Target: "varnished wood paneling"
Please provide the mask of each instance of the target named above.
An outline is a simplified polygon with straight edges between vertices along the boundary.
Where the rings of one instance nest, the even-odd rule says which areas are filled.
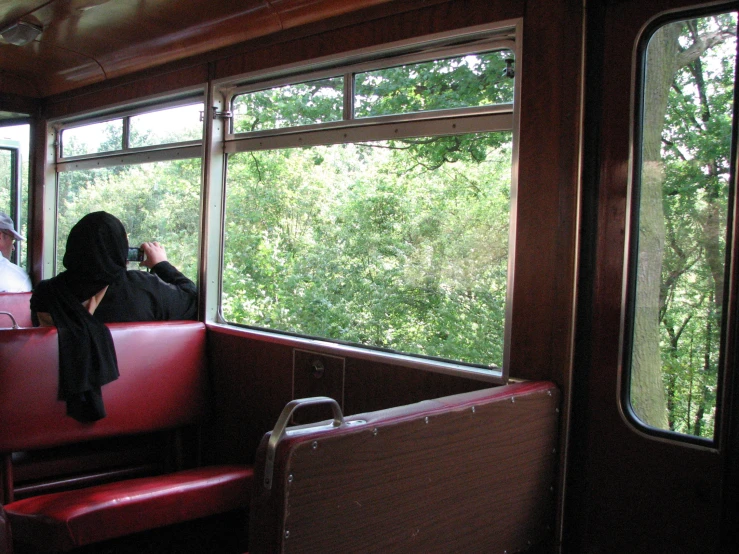
[[[238,330],[209,327],[208,336],[209,365],[215,390],[217,411],[215,426],[209,431],[213,461],[238,463],[251,462],[261,437],[274,426],[283,408],[293,397],[293,363],[296,350],[300,352],[305,348],[272,342],[254,340]],[[346,357],[344,391],[344,414],[348,415],[400,406],[424,400],[486,388],[488,383],[459,376],[436,373]]]
[[[40,101],[34,99],[26,95],[20,94],[11,94],[0,94],[0,111],[5,113],[16,114],[10,116],[15,119],[16,115],[31,116],[36,115],[40,110],[41,105]],[[0,76],[1,79],[5,76]]]
[[[217,49],[243,41],[383,3],[388,0],[232,0],[215,2],[204,0],[154,0],[145,2],[117,0],[53,0],[46,2],[31,0],[10,0],[0,8],[0,29],[19,20],[41,27],[43,31],[39,37],[29,44],[21,46],[9,45],[0,40],[0,70],[31,83],[25,94],[43,97]],[[0,90],[8,92],[4,82],[0,80]]]
[[[523,2],[519,0],[514,2],[469,0],[441,1],[435,0],[431,2],[398,2],[361,12],[365,16],[360,22],[350,15],[342,19],[347,23],[337,27],[324,29],[318,34],[309,32],[297,37],[284,36],[285,40],[262,43],[245,44],[242,52],[237,52],[216,62],[215,78],[219,79],[241,74],[355,50],[476,25],[512,19],[523,15]]]
[[[228,333],[209,327],[208,336],[208,356],[214,396],[214,404],[217,408],[213,424],[204,434],[206,445],[205,451],[206,460],[213,462],[232,463],[251,463],[260,440],[265,432],[273,428],[285,404],[291,399],[292,382],[292,353],[291,349],[272,344],[250,340],[236,333]]]
[[[491,386],[487,383],[457,376],[447,375],[378,363],[369,364],[358,359],[348,359],[347,363],[345,401],[347,414],[352,414],[389,408],[439,397],[482,389]]]
[[[500,397],[489,401],[485,391],[459,396],[397,410],[358,415],[366,424],[284,438],[277,447],[272,489],[260,488],[264,442],[255,469],[257,487],[254,499],[250,553],[395,552],[521,552],[551,536],[554,496],[552,488],[555,473],[559,395],[556,389],[540,387],[535,392],[506,395],[499,388]]]
[[[31,160],[29,172],[29,231],[26,245],[30,263],[30,275],[34,286],[40,281],[43,273],[43,222],[46,215],[44,208],[45,173],[47,166],[47,151],[53,147],[49,145],[46,122],[40,118],[32,119],[30,130],[30,144]]]
[[[174,91],[189,89],[194,92],[203,91],[208,78],[208,64],[198,64],[185,67],[168,67],[145,72],[135,79],[129,77],[112,80],[100,85],[94,85],[73,93],[58,95],[44,101],[44,116],[50,119],[77,112],[95,110],[158,96],[170,94]]]
[[[572,1],[552,2],[535,0],[527,2],[523,39],[521,119],[517,221],[512,332],[509,370],[511,375],[531,379],[554,379],[562,384],[569,372],[573,332],[578,222],[579,169],[582,33],[580,3]]]

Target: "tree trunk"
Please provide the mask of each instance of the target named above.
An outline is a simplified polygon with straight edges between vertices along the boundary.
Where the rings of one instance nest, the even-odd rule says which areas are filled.
[[[636,306],[634,317],[634,335],[631,372],[631,403],[636,415],[648,425],[663,429],[668,429],[667,402],[662,375],[659,326],[661,273],[665,239],[663,192],[664,173],[661,151],[663,130],[669,93],[678,65],[679,46],[678,39],[683,23],[674,23],[661,28],[653,36],[647,50],[644,108],[642,154],[642,173],[639,204],[639,241],[637,265]]]

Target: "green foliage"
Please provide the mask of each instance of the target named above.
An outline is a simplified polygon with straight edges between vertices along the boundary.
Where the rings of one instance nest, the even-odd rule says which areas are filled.
[[[405,65],[356,74],[354,86],[354,118],[360,118],[457,108],[513,103],[513,80],[505,75],[506,60],[513,60],[513,53],[506,50]],[[284,128],[339,121],[343,118],[343,95],[345,84],[343,77],[334,77],[241,94],[233,102],[234,130],[238,133]]]
[[[506,60],[514,58],[511,51],[502,51],[483,54],[464,56],[400,66],[357,74],[355,88],[355,117],[366,117],[499,104],[513,102],[513,80],[505,76]]]
[[[508,256],[511,162],[511,133],[484,133],[473,135],[420,137],[407,140],[240,153],[229,157],[228,170],[222,309],[229,321],[482,365],[502,365]],[[355,74],[354,117],[359,118],[513,102],[513,80],[504,75],[509,51],[454,57]],[[235,132],[246,132],[342,120],[344,80],[339,77],[252,92],[235,98]]]
[[[330,122],[342,119],[344,81],[342,77],[336,77],[238,95],[233,101],[234,129],[237,133]]]
[[[681,55],[702,40],[717,36],[713,46],[678,69],[672,82],[662,136],[663,184],[663,199],[665,238],[659,305],[662,371],[667,397],[668,421],[671,430],[706,437],[713,437],[717,389],[726,242],[736,45],[735,39],[736,17],[730,14],[685,22],[679,41]]]
[[[62,261],[67,237],[72,226],[85,214],[100,210],[108,211],[122,221],[128,233],[130,245],[135,246],[145,241],[158,241],[165,247],[169,261],[194,281],[197,276],[198,243],[200,214],[200,184],[201,176],[200,161],[192,159],[59,173],[59,207],[57,241],[57,271],[63,270]],[[138,268],[135,264],[130,264],[132,269]]]
[[[483,135],[464,137],[465,142],[482,144],[483,154],[461,156],[429,171],[424,148],[396,141],[238,154],[229,158],[223,305],[224,314],[231,321],[400,351],[487,365],[501,364],[506,290],[510,173],[510,133],[491,137]],[[492,142],[503,145],[496,148],[483,146]]]
[[[11,206],[10,196],[11,180],[11,155],[9,150],[0,150],[0,211],[1,211],[9,215]]]

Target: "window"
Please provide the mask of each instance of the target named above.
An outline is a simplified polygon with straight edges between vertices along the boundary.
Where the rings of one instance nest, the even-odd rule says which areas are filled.
[[[459,56],[368,71],[356,74],[354,114],[357,118],[448,109],[513,103],[513,80],[504,78],[512,70],[513,52],[509,50],[499,50],[491,52]],[[397,85],[412,82],[412,87]]]
[[[514,140],[513,135],[514,47],[510,41],[487,42],[411,54],[365,65],[328,69],[323,73],[266,85],[255,83],[233,96],[234,133],[227,142],[226,200],[221,311],[228,322],[462,365],[502,375],[508,291],[513,179]]]
[[[112,120],[63,130],[61,134],[62,157],[69,157],[80,155],[94,154],[114,151],[123,149],[123,119]]]
[[[136,148],[166,145],[202,140],[203,129],[202,120],[203,102],[139,113],[128,116],[63,128],[60,133],[61,140],[60,159],[97,154],[109,153]]]
[[[61,129],[63,158],[58,162],[56,272],[63,271],[62,261],[68,234],[72,226],[85,214],[100,210],[108,211],[120,219],[127,230],[130,244],[135,245],[151,240],[159,241],[166,248],[168,259],[189,278],[196,281],[200,224],[202,112],[203,102],[135,113],[119,118]],[[136,264],[130,264],[130,269],[137,269]]]
[[[19,175],[20,145],[18,142],[5,139],[0,141],[0,210],[14,218],[18,207]]]
[[[0,211],[10,215],[20,233],[24,236],[28,236],[28,159],[30,126],[26,124],[0,127]],[[12,254],[12,261],[24,268],[27,264],[27,250],[25,241],[18,241]]]
[[[341,120],[343,112],[343,77],[321,79],[278,87],[239,95],[233,101],[234,128],[237,133],[324,123]]]
[[[143,147],[184,142],[202,139],[203,129],[201,116],[203,108],[202,103],[195,104],[149,112],[130,117],[130,134],[129,141],[130,147]]]
[[[727,223],[730,192],[734,84],[736,68],[736,12],[667,23],[652,33],[644,54],[640,162],[637,170],[630,292],[633,313],[630,342],[628,400],[636,417],[651,428],[713,439],[722,339],[727,246],[731,244]]]

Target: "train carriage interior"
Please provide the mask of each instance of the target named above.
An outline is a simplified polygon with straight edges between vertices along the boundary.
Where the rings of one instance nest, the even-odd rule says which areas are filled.
[[[0,554],[67,552],[82,554],[183,553],[188,554],[430,552],[623,554],[730,553],[739,551],[739,430],[737,220],[739,2],[715,0],[74,0],[7,0],[0,5],[0,208],[16,225],[0,231]],[[121,376],[101,387],[106,416],[90,424],[69,417],[60,394],[61,327],[41,326],[30,310],[33,292],[4,289],[3,270],[13,263],[29,275],[33,286],[64,271],[67,239],[79,218],[96,211],[110,212],[124,224],[130,247],[156,240],[166,248],[169,261],[197,286],[197,319],[107,323]],[[133,254],[128,271],[145,271]]]

